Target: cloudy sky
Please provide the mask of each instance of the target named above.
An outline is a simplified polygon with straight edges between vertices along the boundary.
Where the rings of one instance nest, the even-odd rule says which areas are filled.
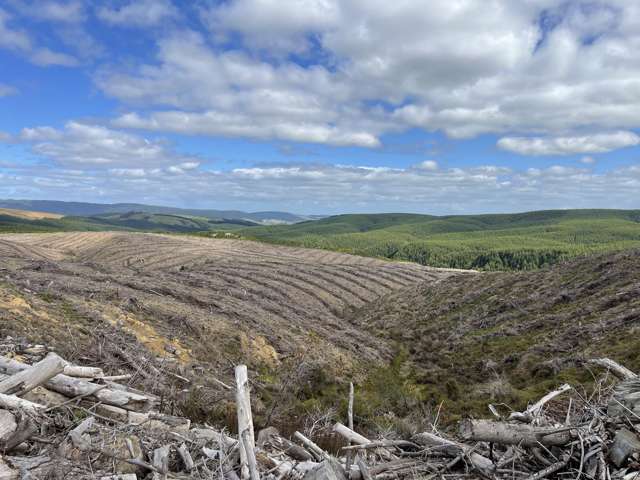
[[[128,201],[200,208],[278,209],[303,213],[406,211],[436,214],[519,211],[548,208],[640,208],[640,2],[625,0],[394,0],[134,0],[0,0],[0,197],[110,202]]]

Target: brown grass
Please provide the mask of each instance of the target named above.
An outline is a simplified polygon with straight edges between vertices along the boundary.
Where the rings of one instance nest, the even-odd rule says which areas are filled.
[[[13,209],[0,208],[0,215],[4,215],[11,216],[23,219],[31,220],[48,219],[59,219],[64,217],[64,215],[52,213],[32,211],[21,210]]]

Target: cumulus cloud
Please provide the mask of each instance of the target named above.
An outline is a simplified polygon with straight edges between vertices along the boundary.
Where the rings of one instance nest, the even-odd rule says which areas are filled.
[[[416,168],[427,170],[436,170],[439,168],[437,162],[433,160],[426,160],[416,165]]]
[[[38,20],[65,23],[78,23],[83,21],[86,17],[83,1],[77,0],[67,0],[63,1],[49,0],[7,0],[7,2],[13,9],[26,16]]]
[[[168,166],[111,167],[107,176],[93,169],[50,169],[39,167],[37,171],[0,169],[5,176],[0,187],[0,196],[15,196],[6,193],[18,187],[23,197],[61,197],[79,200],[104,196],[104,201],[142,201],[150,203],[180,204],[195,207],[239,208],[254,209],[257,203],[262,208],[317,213],[345,212],[345,204],[352,212],[411,211],[440,214],[519,211],[549,208],[634,208],[640,183],[640,165],[622,168],[605,173],[596,173],[587,168],[572,168],[560,165],[542,169],[514,170],[499,166],[489,166],[428,170],[424,169],[322,164],[298,164],[260,165],[223,171],[216,171],[199,168],[191,169],[176,164]]]
[[[174,18],[178,16],[178,12],[170,0],[134,0],[116,8],[104,7],[97,9],[97,16],[105,22],[114,25],[130,27],[148,27],[155,26],[168,19]]]
[[[112,170],[116,172],[146,167],[153,168],[177,165],[197,166],[198,160],[178,154],[170,149],[165,142],[154,140],[101,126],[77,122],[68,122],[62,130],[48,127],[24,128],[20,134],[20,139],[31,144],[34,152],[62,166],[77,168],[120,168],[126,170]]]
[[[37,45],[29,34],[25,30],[11,26],[12,17],[8,12],[0,8],[0,48],[4,48],[25,56],[30,62],[36,65],[43,66],[59,65],[60,66],[73,66],[77,65],[77,60],[69,54],[54,51],[48,48]]]
[[[640,136],[630,131],[620,131],[616,132],[572,137],[503,137],[497,143],[498,147],[504,150],[515,152],[524,155],[560,155],[583,154],[602,153],[640,144]]]
[[[377,0],[232,0],[201,9],[201,16],[211,35],[205,36],[190,30],[181,30],[159,40],[156,60],[132,70],[115,67],[104,70],[95,78],[100,89],[130,106],[131,114],[118,121],[147,128],[185,133],[284,139],[342,145],[379,146],[381,135],[415,127],[430,131],[443,131],[452,138],[468,138],[483,134],[538,135],[575,137],[577,132],[616,132],[640,127],[637,112],[640,108],[640,66],[636,60],[640,39],[640,5],[622,0],[562,3],[549,0],[518,2],[473,0],[464,2],[432,0],[427,10],[419,0],[396,2]],[[545,17],[555,20],[543,27]],[[137,107],[147,112],[135,116]]]

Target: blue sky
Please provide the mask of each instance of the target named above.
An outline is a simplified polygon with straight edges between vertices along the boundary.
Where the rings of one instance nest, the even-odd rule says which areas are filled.
[[[549,208],[640,208],[640,6],[624,0],[582,1],[432,0],[427,10],[420,0],[231,0],[227,1],[127,0],[92,2],[81,0],[4,1],[0,3],[0,197],[106,202],[139,202],[201,208],[275,209],[307,213],[406,211],[436,214],[522,211]]]

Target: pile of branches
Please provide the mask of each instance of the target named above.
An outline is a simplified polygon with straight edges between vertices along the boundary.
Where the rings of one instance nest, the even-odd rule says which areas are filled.
[[[189,419],[160,413],[159,398],[128,386],[128,375],[108,376],[98,367],[74,365],[41,346],[26,345],[0,361],[0,480],[29,479],[75,479],[132,480],[144,479],[307,480],[379,480],[413,478],[438,479],[452,478],[519,479],[566,478],[640,480],[640,377],[608,358],[591,361],[619,378],[618,383],[596,389],[588,398],[564,384],[524,410],[503,416],[497,406],[488,406],[495,419],[463,419],[457,435],[447,437],[435,428],[404,439],[367,438],[353,428],[354,395],[351,387],[346,425],[338,422],[331,429],[345,446],[330,453],[299,431],[287,439],[272,427],[254,433],[247,368],[242,364],[235,369],[238,436],[207,425],[192,425]],[[561,404],[553,400],[570,398]]]

